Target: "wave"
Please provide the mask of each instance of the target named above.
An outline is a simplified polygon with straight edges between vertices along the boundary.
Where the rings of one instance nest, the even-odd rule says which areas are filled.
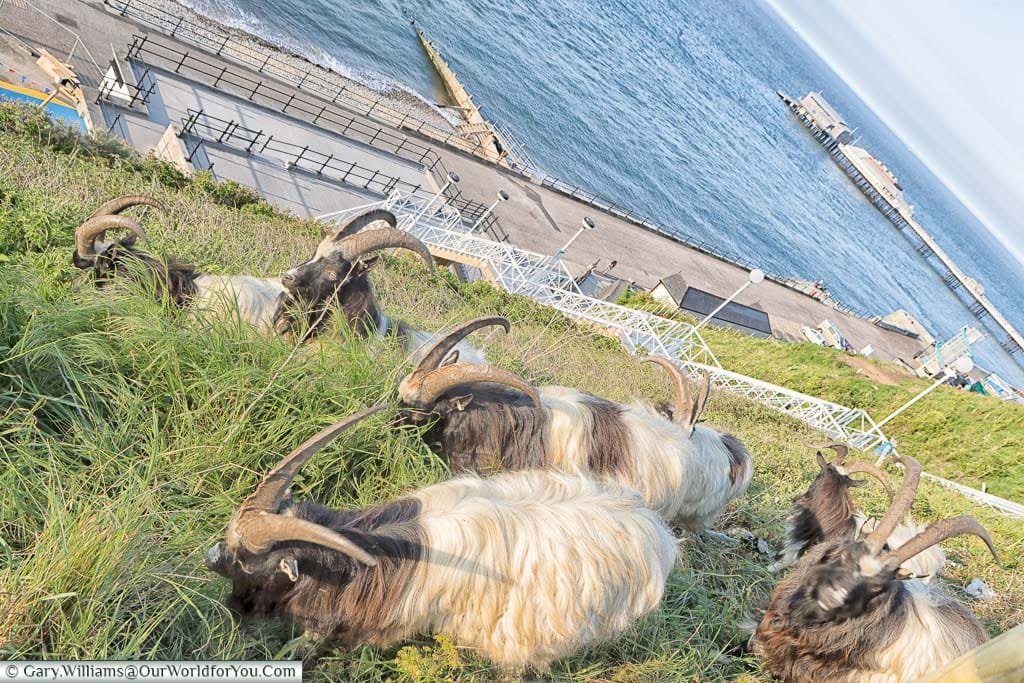
[[[201,16],[223,26],[240,31],[283,51],[297,55],[323,67],[378,94],[399,98],[430,109],[455,125],[463,123],[462,118],[448,109],[441,107],[410,86],[380,72],[354,68],[318,46],[298,39],[276,30],[229,0],[173,0]]]

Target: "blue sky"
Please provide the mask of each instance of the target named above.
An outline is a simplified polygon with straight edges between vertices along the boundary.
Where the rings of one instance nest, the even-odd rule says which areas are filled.
[[[768,0],[769,4],[819,54],[1018,259],[1024,264],[1024,2],[1015,0]]]

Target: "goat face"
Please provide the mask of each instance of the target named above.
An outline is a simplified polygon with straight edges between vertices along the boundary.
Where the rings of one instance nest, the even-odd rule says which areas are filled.
[[[296,551],[291,548],[274,549],[269,552],[257,554],[248,552],[244,549],[231,549],[225,542],[221,541],[209,549],[204,556],[206,567],[232,581],[232,592],[227,604],[235,614],[244,619],[268,618],[280,615],[282,603],[299,578],[299,562]]]
[[[121,274],[125,270],[126,264],[140,255],[134,248],[138,237],[133,233],[121,239],[108,242],[97,242],[94,254],[83,256],[76,250],[73,255],[73,264],[78,268],[84,270],[91,270],[97,282],[101,284]]]
[[[378,251],[390,248],[402,248],[417,252],[433,270],[432,258],[426,246],[413,236],[396,228],[397,221],[392,213],[381,210],[374,210],[355,218],[337,232],[326,236],[319,244],[311,259],[286,271],[280,279],[292,300],[300,305],[319,309],[334,301],[341,308],[350,324],[357,324],[364,333],[375,327],[379,316],[368,274],[378,260],[369,256]],[[360,233],[363,228],[370,228]]]

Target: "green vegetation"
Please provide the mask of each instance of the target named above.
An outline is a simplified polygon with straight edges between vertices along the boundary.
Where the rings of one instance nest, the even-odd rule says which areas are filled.
[[[1024,501],[1024,406],[947,387],[941,387],[885,427],[886,436],[898,439],[900,450],[919,459],[929,472],[978,488],[986,484],[990,493],[1020,502]],[[880,421],[933,382],[907,374],[899,367],[808,343],[793,343],[753,338],[735,331],[719,328],[702,328],[701,333],[725,368],[850,407],[860,407]],[[674,313],[645,293],[631,293],[624,297],[621,304],[691,321],[686,314]]]
[[[64,144],[58,134],[12,125],[10,111],[0,106],[0,233],[6,261],[0,265],[0,490],[0,635],[1,658],[263,658],[287,654],[300,630],[279,622],[239,626],[222,605],[229,586],[203,567],[202,557],[259,477],[303,439],[342,416],[393,394],[403,356],[395,344],[343,339],[297,350],[279,338],[265,339],[230,322],[196,319],[129,285],[97,288],[70,265],[73,227],[105,199],[128,192],[150,192],[170,208],[169,218],[150,212],[145,219],[154,252],[190,259],[207,270],[274,274],[311,254],[318,227],[268,210],[211,201],[216,194],[195,181],[179,182],[164,165],[132,156],[108,142],[117,154],[87,154],[88,143]],[[622,636],[554,666],[555,680],[766,680],[755,658],[745,653],[742,623],[754,615],[773,585],[766,558],[750,548],[685,536],[663,607]],[[431,276],[413,259],[387,259],[374,274],[383,304],[412,322],[436,330],[472,315],[500,313],[512,318],[513,332],[478,338],[493,361],[538,381],[560,381],[622,400],[634,395],[666,399],[669,385],[654,367],[640,366],[615,343],[544,308],[479,284],[461,287],[445,275]],[[415,430],[389,427],[390,415],[381,414],[318,454],[297,479],[293,494],[338,506],[371,504],[447,477],[446,467],[423,446]],[[712,397],[707,419],[743,438],[756,458],[756,481],[719,526],[741,526],[777,544],[791,499],[805,488],[816,470],[809,444],[823,439],[799,423],[724,393]],[[1024,531],[1018,523],[926,482],[914,512],[920,518],[973,513],[991,530],[1004,560],[997,567],[977,543],[963,538],[948,543],[950,592],[979,576],[999,593],[997,600],[969,603],[993,634],[1024,620]],[[328,649],[314,677],[323,680],[492,681],[503,675],[446,640],[425,638],[394,649]],[[791,385],[800,380],[804,350],[715,334],[709,334],[726,365],[736,361],[723,347],[739,343],[786,360],[777,379]],[[864,487],[857,496],[868,511],[878,511],[883,503],[878,487]]]

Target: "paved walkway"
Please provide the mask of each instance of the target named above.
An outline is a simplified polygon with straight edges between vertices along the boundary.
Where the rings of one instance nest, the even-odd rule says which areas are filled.
[[[583,216],[590,215],[599,227],[582,235],[571,247],[567,259],[574,270],[581,270],[597,259],[604,265],[613,258],[619,262],[614,274],[650,288],[662,278],[682,270],[689,285],[726,297],[746,280],[745,270],[577,201],[474,157],[436,146],[447,167],[460,173],[463,196],[490,205],[498,188],[506,190],[512,198],[495,209],[510,242],[540,253],[554,253],[575,233]],[[779,283],[768,281],[748,289],[737,301],[768,311],[777,337],[799,339],[799,327],[831,319],[857,349],[871,344],[881,360],[909,359],[922,347],[921,342],[877,327],[870,322],[839,311]],[[308,179],[282,178],[278,171],[265,178],[261,161],[229,162],[226,157],[215,161],[218,173],[234,165],[240,181],[267,189],[279,204],[299,213],[299,206],[315,214],[366,202],[352,193],[308,183]],[[106,11],[98,0],[35,0],[44,11],[70,18],[93,54],[110,55],[111,42],[122,58],[133,33],[144,34],[150,30]],[[168,86],[175,101],[206,96],[196,85],[191,93],[180,91],[180,84]],[[45,31],[39,26],[16,26],[20,35],[45,42]],[[247,120],[254,121],[264,114],[246,111]],[[289,194],[293,191],[306,193],[301,201]],[[174,43],[174,39],[161,35],[161,42]],[[218,58],[209,53],[206,58],[215,64]],[[229,109],[242,104],[219,103]],[[374,156],[374,163],[395,163],[386,161]],[[234,69],[242,69],[235,64],[220,60]],[[178,44],[181,49],[196,49],[186,44]],[[216,92],[214,102],[225,95]],[[289,181],[299,189],[287,187]]]

